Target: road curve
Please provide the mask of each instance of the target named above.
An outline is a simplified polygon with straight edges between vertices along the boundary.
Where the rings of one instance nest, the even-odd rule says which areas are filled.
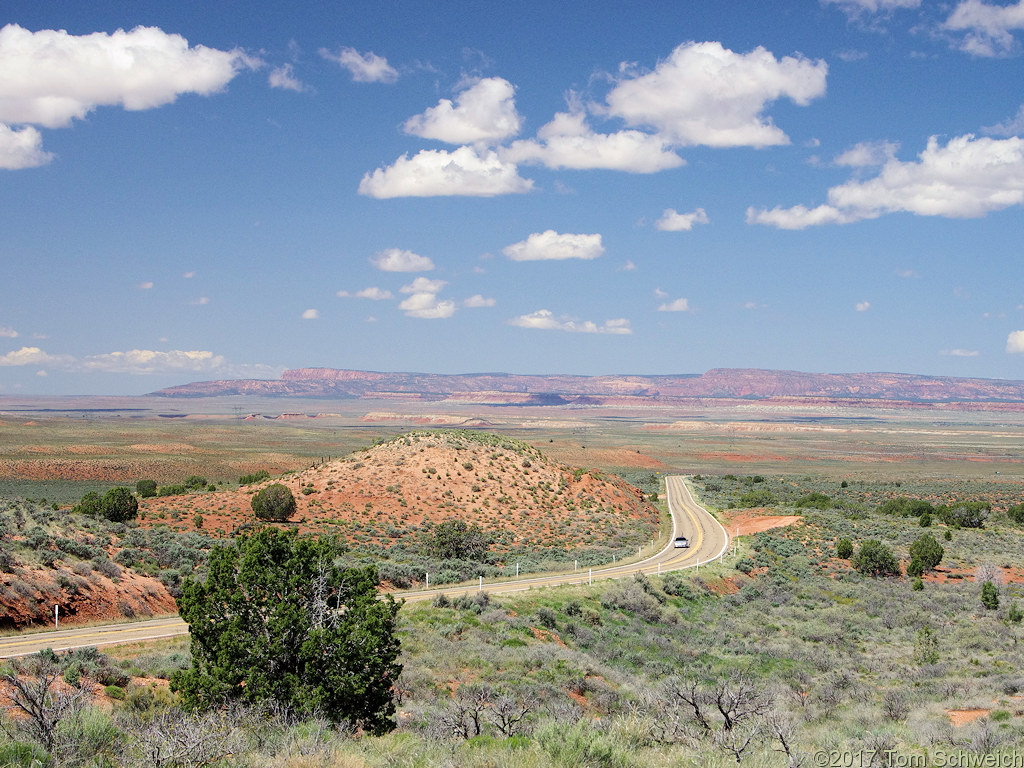
[[[688,568],[694,568],[723,556],[729,545],[728,534],[720,523],[694,500],[682,476],[666,476],[667,501],[672,520],[672,532],[666,547],[646,559],[625,564],[578,571],[559,575],[544,575],[500,582],[484,582],[481,589],[491,595],[524,591],[532,588],[589,583],[596,580],[619,578],[641,572],[648,575],[655,575]],[[30,633],[0,638],[0,658],[28,655],[48,647],[58,651],[81,647],[136,642],[184,634],[189,630],[187,626],[177,615],[144,621]],[[414,602],[432,599],[438,595],[457,596],[481,590],[480,583],[425,590],[410,590],[393,593],[395,597]],[[674,548],[672,540],[678,536],[686,536],[692,545],[688,548]]]

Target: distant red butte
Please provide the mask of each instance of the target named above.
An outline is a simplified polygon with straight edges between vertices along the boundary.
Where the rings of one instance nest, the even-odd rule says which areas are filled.
[[[735,400],[797,405],[808,404],[892,408],[909,407],[966,410],[1024,410],[1024,381],[923,376],[893,373],[858,373],[836,374],[748,369],[714,369],[704,374],[639,376],[627,375],[578,376],[574,375],[523,375],[499,373],[460,374],[388,373],[322,368],[303,368],[284,372],[279,380],[225,380],[190,383],[161,390],[150,394],[167,397],[184,398],[231,395],[344,399],[376,399],[460,402],[501,405],[598,405],[693,404],[703,400],[724,401]]]

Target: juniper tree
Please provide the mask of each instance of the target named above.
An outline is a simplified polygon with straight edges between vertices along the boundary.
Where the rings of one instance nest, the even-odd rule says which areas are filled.
[[[320,715],[334,722],[348,721],[376,735],[394,729],[392,685],[402,669],[396,661],[400,649],[395,630],[399,605],[389,596],[380,599],[375,568],[339,568],[334,562],[341,549],[335,540],[297,537],[294,531],[263,530],[237,540],[237,546],[217,546],[211,551],[207,581],[186,580],[178,603],[181,616],[190,625],[192,668],[174,673],[171,684],[188,706],[215,707],[234,701],[275,703],[300,716]]]

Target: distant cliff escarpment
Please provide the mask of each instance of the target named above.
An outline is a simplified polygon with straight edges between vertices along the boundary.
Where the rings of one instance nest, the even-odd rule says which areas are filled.
[[[988,409],[1024,404],[1024,381],[937,377],[890,373],[859,373],[837,374],[747,369],[715,369],[701,375],[613,375],[591,376],[561,375],[521,375],[501,373],[453,374],[389,373],[320,368],[289,369],[277,380],[229,380],[198,382],[164,389],[151,394],[175,398],[237,395],[308,398],[441,401],[510,406],[578,406],[667,404],[701,400],[808,401],[819,403],[833,401],[838,405],[865,404],[924,407],[933,404],[957,404],[968,409],[973,402]]]

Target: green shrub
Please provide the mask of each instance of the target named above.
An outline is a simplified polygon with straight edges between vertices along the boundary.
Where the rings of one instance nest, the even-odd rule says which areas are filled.
[[[107,491],[100,501],[100,512],[101,516],[113,522],[123,522],[134,519],[138,513],[138,501],[128,487],[116,487]]]
[[[819,492],[812,492],[802,497],[795,502],[794,506],[798,508],[813,508],[821,510],[829,509],[832,505],[832,499],[826,495]]]
[[[861,543],[859,550],[852,562],[855,568],[861,573],[871,576],[901,576],[900,564],[890,548],[878,540],[874,539],[868,539]]]
[[[620,746],[612,736],[596,729],[589,721],[581,720],[573,724],[548,723],[536,732],[535,738],[540,748],[551,757],[555,765],[567,768],[629,768],[634,764],[627,751]]]
[[[136,491],[141,498],[148,498],[156,496],[157,490],[157,482],[151,479],[141,479],[136,484]]]
[[[998,591],[996,586],[992,581],[987,581],[982,585],[981,594],[981,601],[983,606],[988,610],[994,610],[998,609],[999,603]]]
[[[184,482],[185,487],[190,490],[202,490],[208,485],[206,478],[196,475],[191,475]]]
[[[915,591],[922,591],[924,588],[924,584],[922,578],[919,576],[913,580],[912,585],[912,589]],[[909,567],[908,569],[908,576],[909,574]]]
[[[918,517],[925,513],[933,513],[934,507],[927,501],[900,496],[891,498],[882,503],[878,508],[877,511],[882,514],[905,517]]]
[[[492,538],[475,523],[471,525],[460,519],[444,520],[434,527],[428,546],[431,554],[435,557],[442,559],[484,560],[492,543]]]
[[[1008,608],[1006,618],[1008,623],[1020,623],[1024,618],[1024,613],[1015,601],[1012,601]]]
[[[239,485],[247,485],[261,482],[270,478],[270,473],[266,470],[260,470],[254,473],[244,475],[239,478]]]
[[[745,574],[750,574],[754,569],[755,565],[753,561],[748,558],[741,558],[736,564],[735,569]]]
[[[914,661],[920,665],[928,665],[937,663],[940,657],[938,646],[938,640],[933,629],[930,625],[926,624],[918,631],[915,642],[914,653]]]
[[[982,528],[991,510],[991,504],[987,502],[964,502],[951,506],[943,505],[935,510],[935,514],[947,525],[962,528]]]
[[[283,484],[275,483],[264,488],[254,495],[250,503],[253,511],[258,519],[270,521],[284,521],[290,518],[296,511],[296,501],[290,489]]]
[[[847,538],[840,538],[836,543],[836,556],[839,558],[848,560],[854,555],[854,547],[852,541]]]
[[[924,534],[916,539],[910,546],[909,553],[912,561],[917,560],[919,561],[923,571],[929,571],[935,568],[941,561],[945,550],[931,534]],[[908,574],[919,576],[922,573],[912,574],[908,569]]]
[[[766,489],[758,489],[745,492],[739,499],[739,504],[743,507],[768,507],[777,504],[777,499],[771,491]]]
[[[78,504],[72,509],[72,513],[95,517],[99,516],[101,512],[101,497],[97,492],[91,491],[82,496]]]
[[[7,768],[39,768],[39,766],[50,765],[49,754],[41,746],[31,743],[10,741],[0,744],[0,766]]]
[[[544,627],[548,629],[557,629],[557,618],[555,613],[552,609],[545,607],[538,608],[537,614],[539,623]]]
[[[1024,503],[1011,506],[1007,509],[1007,514],[1013,522],[1019,525],[1024,523]]]

